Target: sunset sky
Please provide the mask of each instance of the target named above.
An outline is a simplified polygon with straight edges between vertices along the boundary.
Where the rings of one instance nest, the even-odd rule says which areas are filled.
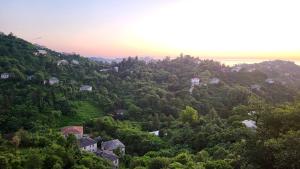
[[[167,56],[177,56],[181,53],[210,58],[266,59],[273,59],[277,58],[293,60],[300,60],[300,0],[181,0],[109,0],[105,1],[99,0],[0,0],[0,31],[7,33],[12,32],[16,35],[29,41],[40,44],[59,51],[75,52],[85,56],[100,56],[109,57],[132,56],[151,56],[157,58]]]

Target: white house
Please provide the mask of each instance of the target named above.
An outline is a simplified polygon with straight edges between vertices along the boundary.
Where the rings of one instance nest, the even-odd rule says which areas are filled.
[[[45,50],[40,49],[38,50],[36,51],[38,52],[34,52],[34,55],[46,55],[47,53],[47,51]]]
[[[242,123],[248,128],[253,128],[253,129],[257,128],[256,123],[255,121],[251,120],[243,120]]]
[[[157,130],[155,131],[150,132],[148,133],[156,136],[159,136],[159,130]]]
[[[100,72],[106,72],[110,70],[111,69],[101,69]]]
[[[74,59],[71,61],[72,64],[79,65],[79,61],[78,61]]]
[[[87,85],[83,85],[80,87],[80,91],[92,91],[92,86]]]
[[[197,85],[201,84],[200,83],[200,79],[199,78],[195,78],[195,77],[191,79],[191,84],[192,86]]]
[[[1,73],[1,79],[8,79],[10,75],[9,73]]]
[[[57,63],[58,67],[60,65],[66,65],[70,63],[68,61],[63,59],[64,60],[59,60]]]
[[[275,81],[273,79],[269,78],[265,80],[266,83],[271,84],[275,83]]]
[[[51,77],[49,80],[49,84],[52,85],[59,83],[59,82],[58,78],[55,77]]]
[[[92,152],[97,152],[97,142],[93,139],[89,137],[83,137],[79,139],[79,141],[80,149],[85,151]]]
[[[220,79],[218,78],[212,78],[211,80],[210,78],[209,84],[219,84],[220,83]]]

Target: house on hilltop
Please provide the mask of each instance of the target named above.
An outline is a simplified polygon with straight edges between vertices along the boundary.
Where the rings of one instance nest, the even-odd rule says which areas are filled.
[[[46,55],[47,53],[47,51],[42,49],[38,49],[40,50],[37,50],[37,52],[32,53],[37,56],[38,55]]]
[[[66,137],[71,134],[72,134],[78,139],[82,138],[83,136],[83,126],[68,126],[63,128],[62,127],[61,132],[64,136],[65,137]]]

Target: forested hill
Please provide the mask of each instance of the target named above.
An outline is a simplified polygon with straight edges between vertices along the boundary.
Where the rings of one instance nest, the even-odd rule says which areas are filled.
[[[12,35],[0,34],[0,168],[7,169],[109,169],[112,164],[110,159],[100,157],[79,148],[77,139],[72,135],[64,139],[58,128],[69,125],[83,125],[84,134],[99,141],[98,148],[100,148],[103,141],[118,139],[126,146],[126,155],[118,156],[120,169],[285,169],[300,169],[300,104],[298,99],[299,79],[299,66],[286,61],[273,61],[250,65],[237,65],[232,68],[211,60],[204,60],[189,56],[184,56],[173,59],[166,58],[162,60],[148,62],[130,57],[119,62],[108,63],[93,61],[75,54],[59,53],[41,46],[32,44]],[[154,135],[148,132],[159,133]]]
[[[178,112],[187,105],[194,107],[198,112],[204,115],[215,109],[221,117],[230,117],[233,106],[246,105],[250,96],[261,97],[270,103],[276,103],[292,101],[296,98],[298,84],[295,79],[292,87],[274,79],[275,83],[269,84],[266,79],[275,77],[258,68],[254,71],[246,71],[242,69],[238,71],[211,60],[203,60],[188,56],[180,57],[171,60],[167,58],[156,62],[146,63],[135,58],[129,58],[117,63],[111,63],[95,62],[75,54],[59,53],[27,42],[12,35],[0,34],[0,73],[9,73],[9,78],[1,80],[0,87],[1,119],[0,128],[6,132],[14,131],[22,127],[26,129],[32,129],[46,126],[59,127],[63,125],[79,124],[91,118],[111,114],[119,109],[126,110],[125,119],[136,120],[142,122],[152,121],[157,116],[163,116],[160,118],[178,118]],[[93,92],[79,92],[80,85],[89,85],[93,87]],[[191,92],[191,78],[200,78],[200,84],[194,86]],[[285,65],[284,72],[299,69],[295,64],[290,67]],[[50,85],[49,80],[53,76],[59,80],[58,84]],[[269,64],[273,71],[279,67]],[[146,124],[147,129],[154,127]],[[277,71],[284,71],[281,67]],[[218,79],[214,84],[213,79]]]

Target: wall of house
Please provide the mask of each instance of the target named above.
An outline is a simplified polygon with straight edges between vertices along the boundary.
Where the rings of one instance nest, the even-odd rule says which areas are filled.
[[[87,146],[82,148],[82,150],[88,151],[91,152],[96,152],[97,150],[97,144],[95,144],[93,145]]]

